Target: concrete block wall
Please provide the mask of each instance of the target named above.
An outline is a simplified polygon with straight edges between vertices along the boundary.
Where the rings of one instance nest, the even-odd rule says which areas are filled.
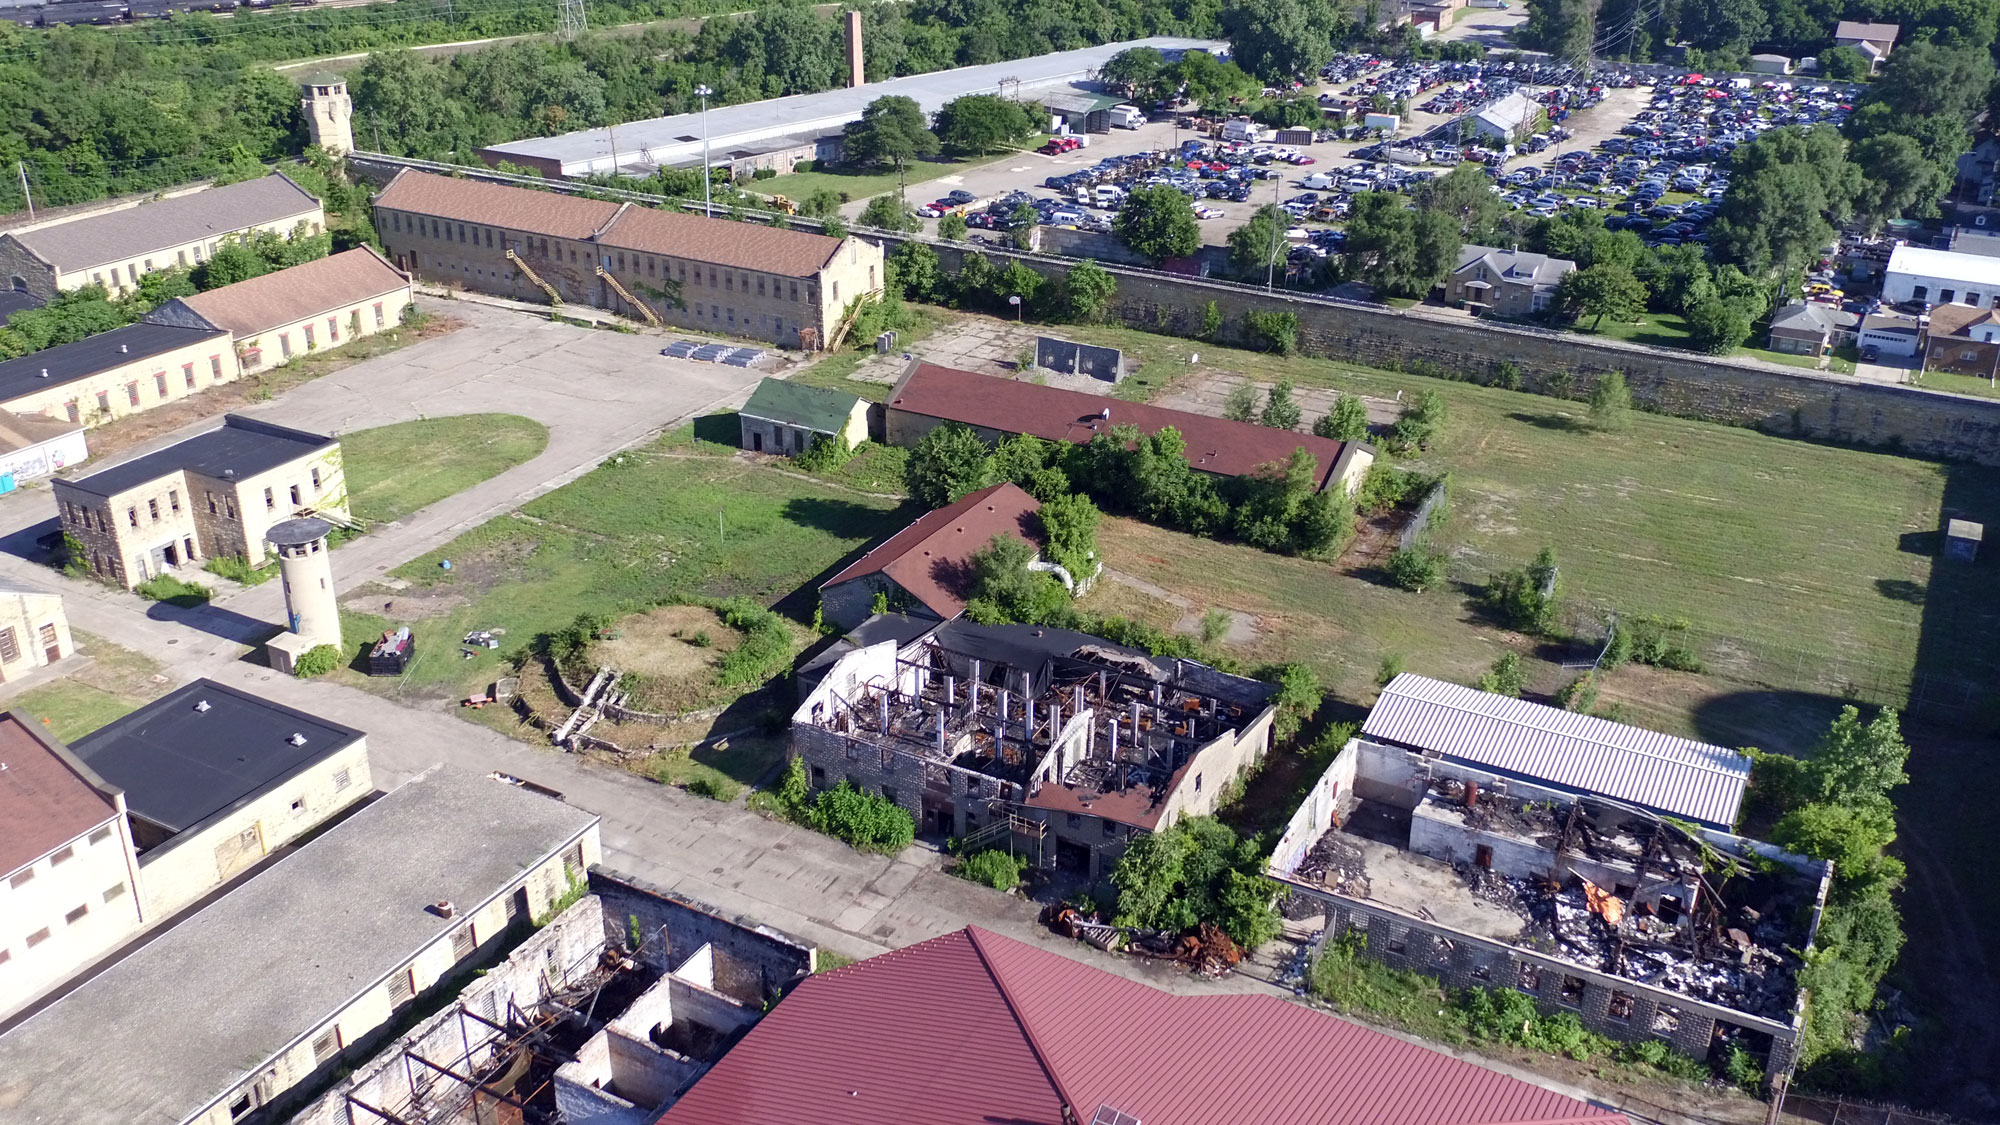
[[[598,868],[589,871],[591,892],[602,902],[603,940],[620,948],[628,947],[635,918],[645,944],[638,952],[638,959],[668,973],[706,946],[714,958],[714,989],[745,1004],[762,1004],[815,970],[816,947],[767,925],[725,914],[711,906],[622,874]]]

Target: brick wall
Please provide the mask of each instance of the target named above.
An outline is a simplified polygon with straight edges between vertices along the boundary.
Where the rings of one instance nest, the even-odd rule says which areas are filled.
[[[603,903],[605,938],[614,945],[629,947],[634,918],[645,943],[639,958],[664,971],[676,968],[703,946],[709,946],[715,957],[714,981],[717,991],[754,1003],[766,999],[814,970],[816,948],[764,924],[724,915],[714,907],[618,873],[599,869],[590,871],[590,889]]]

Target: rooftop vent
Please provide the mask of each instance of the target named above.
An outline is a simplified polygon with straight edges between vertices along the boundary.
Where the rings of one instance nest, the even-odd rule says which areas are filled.
[[[1100,413],[1100,419],[1108,420],[1111,412],[1108,406],[1102,409]]]
[[[129,345],[121,344],[119,349],[121,354],[129,354]]]
[[[40,369],[40,377],[45,379],[50,377],[49,370],[45,367]]]
[[[294,732],[285,740],[291,745],[296,747],[305,745],[308,740],[301,732]]]
[[[194,706],[194,710],[198,712],[205,712],[211,709],[211,704],[207,699],[201,699]]]
[[[441,900],[430,905],[428,910],[438,916],[447,919],[455,917],[457,913],[455,904],[447,900]]]

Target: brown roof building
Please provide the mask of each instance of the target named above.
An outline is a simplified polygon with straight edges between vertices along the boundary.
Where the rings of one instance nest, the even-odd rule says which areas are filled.
[[[1040,502],[1010,482],[970,493],[955,503],[927,513],[840,572],[821,587],[822,608],[828,620],[850,629],[871,615],[875,594],[883,593],[894,610],[930,614],[940,620],[950,620],[964,611],[969,590],[971,556],[999,536],[1019,537],[1039,549],[1044,540],[1037,517]]]
[[[973,926],[805,980],[664,1114],[659,1125],[879,1125],[884,1122],[922,1122],[926,1125],[1063,1125],[1111,1121],[1173,1125],[1626,1125],[1626,1117],[1270,995],[1176,995]],[[856,1034],[856,1028],[882,1029],[891,1039]]]
[[[2000,374],[2000,319],[1995,310],[1951,303],[1934,307],[1922,327],[1921,351],[1924,370],[1942,371],[1994,380]]]
[[[137,931],[142,922],[136,885],[137,866],[122,791],[106,782],[25,713],[0,712],[0,1018],[8,1015]]]
[[[413,301],[410,279],[371,248],[365,246],[199,294],[170,301],[147,315],[152,322],[227,330],[233,336],[241,372],[250,373],[281,365],[300,355],[344,344],[400,324],[404,310]]]
[[[404,170],[375,199],[377,231],[397,266],[427,280],[519,299],[591,304],[653,323],[812,349],[833,339],[845,313],[858,299],[881,290],[885,270],[880,245],[858,240],[575,197],[559,192]]]
[[[990,441],[1025,432],[1046,440],[1084,443],[1121,425],[1132,425],[1148,436],[1170,426],[1182,434],[1189,463],[1198,470],[1227,477],[1255,473],[1263,466],[1286,461],[1298,447],[1306,449],[1317,461],[1316,479],[1321,489],[1338,479],[1352,492],[1373,460],[1373,450],[1361,443],[1345,443],[1311,435],[944,367],[917,361],[892,391],[884,413],[889,444],[911,447],[933,427],[948,421],[966,424]]]

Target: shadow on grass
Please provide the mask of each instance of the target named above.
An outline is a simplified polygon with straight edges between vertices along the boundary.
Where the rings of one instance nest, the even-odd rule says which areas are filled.
[[[1879,593],[1886,598],[1915,605],[1922,605],[1926,601],[1928,589],[1925,585],[1908,580],[1879,578],[1874,583]]]
[[[1549,431],[1562,432],[1584,432],[1589,428],[1583,420],[1562,414],[1547,414],[1518,411],[1507,414],[1509,419]]]
[[[740,416],[736,411],[697,417],[692,422],[693,435],[697,440],[732,446],[738,445],[741,439]]]

